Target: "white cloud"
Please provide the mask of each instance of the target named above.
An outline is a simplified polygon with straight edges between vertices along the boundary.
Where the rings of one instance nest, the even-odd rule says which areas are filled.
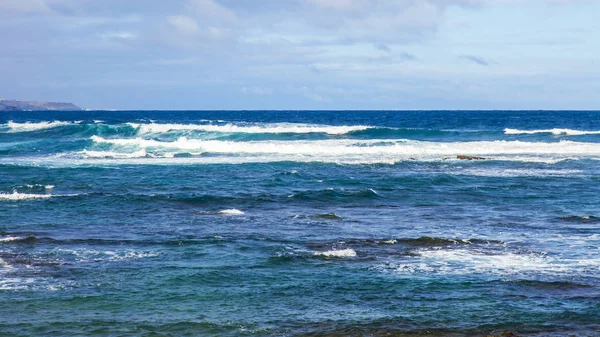
[[[52,13],[52,11],[45,0],[18,0],[14,1],[6,0],[2,0],[0,3],[0,10],[4,11],[8,11],[26,13],[43,13],[47,14]]]
[[[192,35],[200,33],[200,28],[197,23],[194,19],[188,16],[180,15],[175,16],[167,16],[167,22],[181,33],[188,35]]]
[[[126,40],[133,40],[138,38],[138,34],[134,32],[120,31],[116,32],[107,32],[99,34],[99,37],[103,39],[107,39]]]
[[[245,94],[262,95],[269,95],[273,94],[273,89],[271,88],[265,87],[252,86],[248,87],[242,87],[241,92]]]
[[[187,0],[187,10],[192,14],[198,17],[203,19],[204,22],[208,21],[215,22],[221,22],[230,24],[236,21],[236,16],[235,12],[213,0]]]

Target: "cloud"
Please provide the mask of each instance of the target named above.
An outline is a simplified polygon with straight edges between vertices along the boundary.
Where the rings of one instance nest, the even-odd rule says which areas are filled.
[[[137,33],[133,32],[122,31],[118,32],[108,32],[99,34],[100,39],[105,39],[112,40],[110,39],[123,40],[133,40],[137,38],[138,37]]]
[[[167,105],[173,102],[214,102],[214,106],[246,108],[244,102],[275,102],[272,107],[336,107],[350,101],[353,107],[378,108],[381,102],[428,102],[450,97],[474,97],[468,88],[482,88],[494,92],[494,83],[513,83],[509,79],[532,75],[587,73],[594,70],[593,55],[597,54],[593,13],[597,12],[597,2],[586,0],[215,0],[0,0],[0,34],[3,38],[0,61],[0,90],[17,97],[19,89],[36,87],[30,92],[75,96],[77,92],[91,100],[90,106],[102,106],[99,101],[119,96],[130,107],[138,102],[112,87],[126,88],[150,104],[161,100]],[[155,88],[164,84],[178,88],[169,93]],[[557,18],[564,14],[565,20],[543,20],[541,16]],[[598,83],[586,80],[590,88],[598,89]],[[511,21],[511,30],[502,25]]]
[[[172,26],[179,32],[186,35],[192,35],[197,34],[201,32],[200,28],[197,23],[194,19],[188,16],[180,15],[174,16],[167,16],[167,22]]]
[[[24,14],[38,13],[49,14],[53,12],[45,0],[20,0],[16,1],[4,0],[0,2],[0,11],[16,13],[26,13]]]
[[[465,60],[478,65],[487,67],[488,65],[489,67],[490,63],[481,57],[470,55],[462,55],[461,58]]]
[[[269,95],[273,94],[273,90],[272,88],[264,87],[252,86],[248,86],[250,87],[242,87],[241,91],[243,94],[264,95]]]
[[[379,50],[386,52],[391,52],[391,48],[388,46],[384,44],[379,44],[375,45],[375,49],[376,48]]]

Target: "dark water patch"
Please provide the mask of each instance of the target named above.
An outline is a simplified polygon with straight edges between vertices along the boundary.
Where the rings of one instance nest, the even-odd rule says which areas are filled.
[[[560,301],[560,308],[568,308],[581,313],[587,309],[593,312],[593,308],[600,298],[600,290],[598,287],[598,279],[593,277],[553,277],[548,275],[544,277],[530,275],[532,279],[525,279],[521,278],[496,280],[486,283],[486,288],[494,289],[495,292],[504,299],[513,298],[515,304],[521,305],[532,302],[545,303],[549,301]],[[559,310],[550,310],[558,314],[562,312]]]
[[[60,266],[61,262],[54,260],[42,259],[42,258],[30,256],[26,254],[22,253],[4,252],[0,252],[0,259],[4,264],[12,266],[22,265],[30,267],[53,267]]]
[[[527,324],[516,321],[506,321],[500,320],[496,323],[477,326],[467,323],[462,327],[458,324],[453,324],[447,327],[442,324],[433,324],[429,328],[419,324],[413,320],[401,317],[397,317],[393,319],[382,319],[369,322],[331,321],[315,323],[293,324],[287,328],[290,332],[289,336],[304,337],[347,337],[390,337],[513,337],[541,336],[550,337],[561,337],[565,336],[582,337],[600,336],[598,329],[589,324],[582,326],[574,326],[570,329],[541,322],[531,322]],[[494,314],[500,315],[502,313],[498,312]]]
[[[271,238],[253,234],[249,235],[243,234],[233,233],[218,235],[181,235],[173,236],[171,231],[164,235],[164,238],[148,239],[120,239],[98,238],[72,238],[60,239],[32,234],[28,234],[24,235],[20,232],[17,237],[17,232],[1,232],[4,237],[0,237],[0,247],[4,247],[28,245],[44,245],[49,247],[74,245],[85,246],[105,246],[122,247],[145,246],[198,246],[203,245],[226,244],[238,242],[249,242],[275,244],[292,244],[296,241],[279,238]],[[161,236],[163,233],[154,233]]]
[[[330,189],[311,191],[304,191],[296,192],[288,196],[291,200],[314,201],[319,201],[323,202],[332,201],[338,201],[345,202],[367,200],[374,200],[382,198],[378,192],[371,188],[356,190],[334,189]]]
[[[24,323],[18,324],[0,323],[0,330],[12,336],[112,336],[145,337],[172,336],[194,337],[201,336],[269,336],[269,329],[260,327],[256,324],[230,321],[221,323],[202,321],[192,321],[154,322],[140,318],[131,320],[127,318],[116,320],[56,321],[41,323]]]
[[[565,216],[557,218],[561,221],[571,223],[580,223],[585,224],[594,223],[600,223],[600,217],[592,216],[591,215],[585,216],[578,216],[573,215],[569,216]]]
[[[312,215],[311,218],[329,220],[342,220],[343,218],[332,212],[330,213],[325,213]]]
[[[16,238],[12,238],[3,242],[0,240],[0,246],[23,245],[37,245],[60,246],[76,245],[97,246],[159,246],[163,245],[168,246],[186,246],[212,244],[226,242],[231,242],[231,239],[228,239],[220,237],[212,237],[193,239],[177,239],[155,240],[125,240],[103,239],[90,238],[86,239],[56,239],[48,237],[38,237],[31,235],[31,236]]]
[[[503,282],[517,286],[526,290],[531,289],[543,291],[567,291],[585,289],[592,289],[593,286],[586,284],[569,281],[557,281],[535,280],[522,280],[507,280],[503,281]]]
[[[368,139],[399,139],[424,140],[433,141],[444,140],[446,141],[458,139],[466,140],[483,139],[496,139],[503,136],[503,131],[497,130],[479,130],[467,129],[419,128],[400,128],[378,127],[372,127],[367,129],[352,131],[346,134],[349,138]]]
[[[453,239],[433,237],[424,236],[416,239],[399,239],[398,241],[412,246],[427,247],[445,246],[452,245],[468,245],[475,244],[479,245],[494,244],[498,245],[505,243],[499,240],[475,239]]]
[[[329,213],[320,213],[312,215],[295,215],[288,217],[291,219],[308,219],[327,220],[343,220],[343,217],[342,217],[332,212]]]
[[[461,245],[503,245],[505,242],[498,240],[476,239],[456,239],[433,237],[424,236],[417,238],[397,238],[375,239],[366,239],[348,238],[335,241],[324,241],[307,243],[306,246],[315,249],[322,249],[327,247],[346,246],[356,248],[377,248],[398,246],[419,247],[437,247]]]
[[[504,329],[500,323],[497,328],[455,327],[448,327],[438,326],[427,328],[421,326],[414,320],[402,317],[396,317],[393,319],[381,319],[368,322],[356,322],[344,320],[340,321],[330,321],[314,323],[297,324],[293,324],[286,328],[290,331],[289,336],[302,337],[368,337],[428,337],[522,337],[526,336],[512,330]]]

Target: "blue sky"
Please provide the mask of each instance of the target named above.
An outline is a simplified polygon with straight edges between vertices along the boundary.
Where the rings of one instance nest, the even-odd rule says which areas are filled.
[[[0,97],[7,99],[69,101],[87,108],[104,109],[534,109],[600,109],[600,22],[600,1],[587,0],[236,0],[0,0]]]

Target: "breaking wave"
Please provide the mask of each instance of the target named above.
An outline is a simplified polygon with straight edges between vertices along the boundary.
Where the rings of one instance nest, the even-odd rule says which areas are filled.
[[[314,252],[313,254],[316,256],[321,256],[331,258],[357,257],[357,253],[352,249],[347,248],[349,249],[333,250],[326,251],[320,252]]]
[[[357,160],[394,161],[414,159],[423,160],[457,159],[456,155],[477,156],[487,156],[486,159],[506,160],[505,156],[529,156],[532,161],[539,161],[544,156],[589,156],[600,157],[600,144],[566,141],[548,143],[540,142],[501,141],[449,142],[439,142],[419,141],[402,139],[398,140],[353,140],[349,139],[286,141],[255,141],[243,142],[191,139],[182,136],[175,141],[161,141],[153,139],[135,138],[123,138],[109,139],[92,135],[91,140],[96,144],[109,144],[126,153],[124,154],[95,152],[87,149],[85,154],[90,157],[104,157],[109,156],[126,158],[147,156],[141,150],[146,150],[151,157],[151,151],[165,150],[191,152],[198,155],[206,153],[242,155],[281,155],[280,161],[314,157],[314,159],[327,158],[331,161],[339,160],[348,161]]]
[[[218,212],[217,213],[217,214],[224,215],[242,215],[245,213],[237,209],[224,209],[226,210],[222,210]]]
[[[47,199],[52,197],[52,195],[50,194],[33,194],[19,193],[15,191],[16,192],[10,193],[0,193],[0,200],[20,200],[39,199]]]
[[[548,129],[536,130],[523,130],[506,128],[504,130],[505,134],[509,134],[513,135],[520,134],[530,134],[549,133],[555,135],[559,135],[576,136],[583,135],[600,134],[600,131],[586,131],[569,129],[559,128]]]
[[[19,123],[10,121],[5,125],[9,128],[9,132],[27,132],[40,130],[72,125],[80,124],[81,121],[70,122],[60,121],[56,121],[50,122],[46,121],[40,122],[29,122]]]
[[[462,248],[460,249],[424,249],[416,251],[413,259],[398,263],[390,263],[384,269],[390,268],[399,273],[450,274],[491,274],[503,276],[530,274],[541,274],[558,275],[568,273],[572,273],[577,270],[582,273],[595,273],[600,265],[600,260],[564,259],[557,257],[552,257],[542,253],[524,253],[500,251],[496,252],[489,252]]]
[[[139,130],[140,133],[162,133],[174,131],[197,131],[223,133],[297,133],[301,134],[306,133],[323,133],[333,135],[339,135],[351,132],[365,130],[371,128],[368,126],[336,126],[286,123],[282,123],[258,125],[244,125],[226,124],[222,125],[208,124],[160,124],[152,123],[148,124],[134,123],[127,123],[127,125]]]

